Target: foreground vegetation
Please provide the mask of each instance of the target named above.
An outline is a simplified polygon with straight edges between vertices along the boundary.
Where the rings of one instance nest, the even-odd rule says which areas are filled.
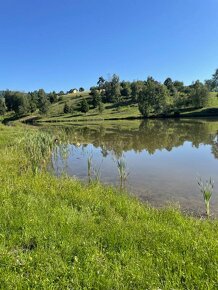
[[[1,184],[0,207],[0,284],[3,289],[177,289],[218,289],[218,221],[202,220],[182,215],[179,211],[172,208],[158,210],[142,204],[136,200],[118,192],[114,189],[95,184],[86,185],[67,177],[57,178],[51,174],[44,171],[44,160],[52,147],[51,139],[57,137],[43,135],[34,129],[7,127],[0,126],[0,180]],[[30,142],[32,137],[35,141],[41,140],[39,146],[41,152],[34,152],[34,143]],[[33,164],[29,158],[30,149],[32,145],[32,154],[36,154]]]

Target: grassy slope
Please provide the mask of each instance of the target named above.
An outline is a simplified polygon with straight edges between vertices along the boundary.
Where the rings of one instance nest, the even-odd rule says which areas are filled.
[[[73,114],[63,114],[63,108],[66,101],[69,105],[73,105],[77,109],[80,103],[83,98],[90,99],[88,92],[84,92],[79,95],[71,94],[63,96],[63,100],[51,106],[49,111],[47,117],[43,118],[42,121],[53,121],[66,122],[90,120],[106,120],[115,119],[136,118],[140,118],[141,116],[138,109],[138,105],[123,105],[118,109],[111,104],[105,104],[105,111],[100,115],[97,109],[92,109],[86,114],[77,111]],[[189,117],[194,116],[203,116],[201,117],[207,116],[214,115],[214,113],[218,115],[217,111],[211,110],[211,108],[218,110],[218,102],[217,93],[210,93],[209,101],[206,107],[202,109],[186,112],[184,112],[180,115]]]
[[[16,138],[23,135],[26,129],[0,126],[0,178],[1,184],[0,207],[0,284],[2,289],[176,289],[218,289],[218,221],[206,221],[184,216],[177,211],[172,209],[156,210],[112,189],[96,185],[85,186],[71,178],[57,178],[47,173],[41,173],[35,176],[29,171],[27,161]]]

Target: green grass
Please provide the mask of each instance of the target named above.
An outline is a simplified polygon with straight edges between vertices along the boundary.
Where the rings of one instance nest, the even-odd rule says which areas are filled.
[[[135,118],[139,118],[140,114],[137,105],[124,105],[117,108],[112,104],[108,103],[104,104],[105,109],[101,115],[96,107],[96,109],[91,108],[87,114],[79,112],[79,106],[83,98],[87,99],[90,102],[91,98],[88,91],[82,93],[76,94],[70,94],[62,96],[62,100],[56,103],[51,106],[48,113],[46,117],[45,117],[40,121],[48,121],[69,122],[73,121],[96,120],[103,120],[118,119]],[[67,102],[71,106],[75,107],[75,111],[72,115],[71,113],[67,114],[63,114],[63,110],[65,102]]]
[[[95,184],[85,185],[71,178],[64,177],[58,178],[43,171],[33,175],[27,156],[18,140],[26,134],[27,128],[0,126],[0,179],[1,185],[0,210],[0,284],[2,289],[203,289],[218,289],[218,221],[200,220],[196,218],[182,215],[178,210],[171,208],[158,210],[143,204],[123,193],[119,193],[115,189]]]
[[[208,100],[207,105],[209,107],[218,107],[218,93],[216,92],[211,92],[210,91]]]

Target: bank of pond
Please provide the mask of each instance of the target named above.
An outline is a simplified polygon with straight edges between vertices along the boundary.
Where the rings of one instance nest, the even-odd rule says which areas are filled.
[[[211,177],[216,182],[214,170],[217,170],[217,120],[182,121],[154,121],[103,124],[81,125],[59,128],[54,127],[32,128],[25,126],[12,127],[0,126],[0,178],[1,182],[0,207],[0,249],[1,253],[0,274],[0,283],[3,288],[82,289],[216,289],[218,285],[218,252],[217,243],[218,223],[216,219],[216,190],[213,193],[210,219],[204,215],[204,202],[196,181],[196,174],[188,178],[198,168],[201,179]],[[190,208],[181,202],[180,208],[165,193],[174,191],[175,186],[169,187],[170,175],[172,184],[178,179],[179,191],[173,196],[178,198],[183,186],[179,185],[179,177],[184,185],[192,182],[194,190],[190,191]],[[157,196],[153,199],[146,193],[147,188],[151,189],[153,197],[158,174],[161,183],[157,185]],[[140,189],[134,190],[140,180],[144,182],[142,186],[145,190],[143,198],[139,193]],[[120,188],[120,175],[125,179],[125,187]],[[196,213],[194,198],[198,208],[197,215],[188,214],[187,211]],[[168,205],[162,200],[161,189],[166,200]],[[130,189],[133,194],[129,195],[124,191]],[[191,164],[198,161],[195,167],[190,169]],[[77,177],[91,182],[80,182]],[[186,167],[189,173],[183,177]],[[185,193],[182,199],[189,198]],[[106,186],[97,181],[106,182]],[[111,180],[106,180],[109,173]]]

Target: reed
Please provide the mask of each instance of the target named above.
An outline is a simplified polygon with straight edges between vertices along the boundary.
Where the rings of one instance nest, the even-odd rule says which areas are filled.
[[[124,157],[121,157],[121,158],[117,160],[117,166],[119,174],[120,180],[120,187],[122,190],[125,186],[125,184],[129,174],[127,171],[127,165],[125,160]]]
[[[89,157],[88,155],[87,164],[87,170],[88,178],[88,182],[91,183],[92,176],[91,178],[92,174],[92,160],[93,156],[91,154]]]
[[[209,219],[210,213],[210,201],[213,193],[214,185],[214,181],[212,181],[211,177],[210,179],[203,182],[201,178],[197,181],[201,192],[203,195],[206,211],[207,216]]]
[[[87,167],[88,181],[89,183],[93,182],[97,182],[97,184],[100,180],[100,176],[101,172],[100,173],[101,168],[101,164],[98,168],[93,166],[93,155],[89,155],[87,161]]]
[[[32,170],[35,174],[40,170],[41,170],[46,167],[45,166],[47,162],[51,157],[52,152],[55,147],[57,146],[57,141],[56,143],[53,137],[53,136],[45,132],[40,131],[36,131],[32,132],[32,131],[26,133],[23,138],[21,138],[17,145],[21,147],[23,151]]]

